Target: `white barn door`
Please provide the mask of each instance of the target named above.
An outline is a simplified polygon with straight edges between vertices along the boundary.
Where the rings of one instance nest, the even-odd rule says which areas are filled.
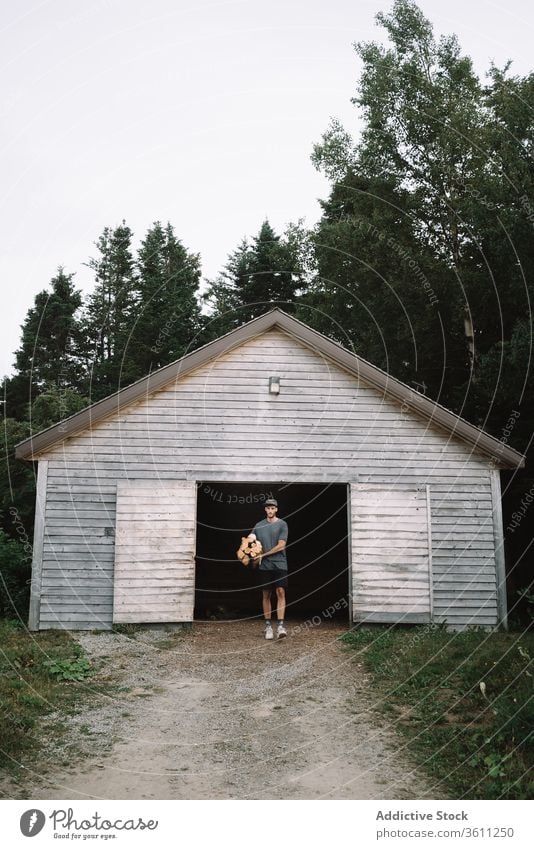
[[[393,490],[387,487],[351,483],[351,529],[352,609],[353,621],[415,623],[432,621],[432,580],[429,499],[427,490]]]
[[[113,623],[143,623],[188,622],[193,620],[195,588],[196,486],[195,481],[165,482],[117,482],[115,557]]]

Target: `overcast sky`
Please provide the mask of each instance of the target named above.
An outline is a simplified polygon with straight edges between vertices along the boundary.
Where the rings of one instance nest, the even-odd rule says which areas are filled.
[[[21,324],[37,292],[45,288],[59,263],[75,273],[77,284],[86,292],[93,284],[84,263],[95,252],[93,244],[104,227],[126,220],[139,240],[154,220],[171,221],[184,245],[202,256],[204,276],[213,277],[243,236],[255,234],[266,216],[278,231],[303,216],[309,226],[319,218],[318,198],[327,196],[328,185],[310,163],[310,152],[334,115],[357,135],[357,110],[350,104],[360,67],[351,43],[383,37],[373,21],[377,11],[392,8],[391,0],[160,0],[0,0],[1,126],[1,261],[2,288],[0,374],[10,373]],[[455,32],[482,75],[492,60],[501,66],[509,57],[517,74],[531,71],[534,18],[530,1],[447,0],[420,0],[419,4],[439,33]]]

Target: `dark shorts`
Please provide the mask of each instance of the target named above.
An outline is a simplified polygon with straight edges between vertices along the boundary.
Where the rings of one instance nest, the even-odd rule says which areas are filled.
[[[275,570],[259,570],[258,575],[260,585],[262,590],[273,589],[271,588],[280,587],[287,588],[288,584],[288,574],[287,570],[273,569]]]

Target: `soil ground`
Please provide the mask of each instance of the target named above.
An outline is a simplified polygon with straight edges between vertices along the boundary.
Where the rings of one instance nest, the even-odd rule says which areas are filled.
[[[47,726],[59,721],[67,724],[61,745],[50,746],[32,762],[23,763],[24,780],[3,782],[0,791],[3,798],[76,799],[388,799],[445,798],[445,793],[414,766],[405,748],[405,741],[387,724],[374,703],[362,665],[335,638],[346,630],[344,625],[331,622],[314,627],[287,622],[288,638],[265,642],[261,624],[256,621],[195,623],[193,632],[167,633],[162,629],[140,631],[131,636],[109,632],[76,634],[97,670],[90,686],[98,687],[99,680],[117,683],[125,689],[67,719],[52,714],[43,724],[41,734],[47,737]]]

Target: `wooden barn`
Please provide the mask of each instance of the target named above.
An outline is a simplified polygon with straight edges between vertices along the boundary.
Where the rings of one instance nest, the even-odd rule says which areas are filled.
[[[229,619],[260,614],[259,572],[245,569],[234,559],[239,540],[264,514],[262,503],[268,495],[278,498],[280,515],[288,522],[288,618],[344,617],[347,622],[446,623],[453,628],[506,625],[506,595],[499,469],[523,466],[523,456],[277,308],[16,446],[18,457],[39,463],[29,628],[108,629],[115,623],[185,623],[215,615]]]

